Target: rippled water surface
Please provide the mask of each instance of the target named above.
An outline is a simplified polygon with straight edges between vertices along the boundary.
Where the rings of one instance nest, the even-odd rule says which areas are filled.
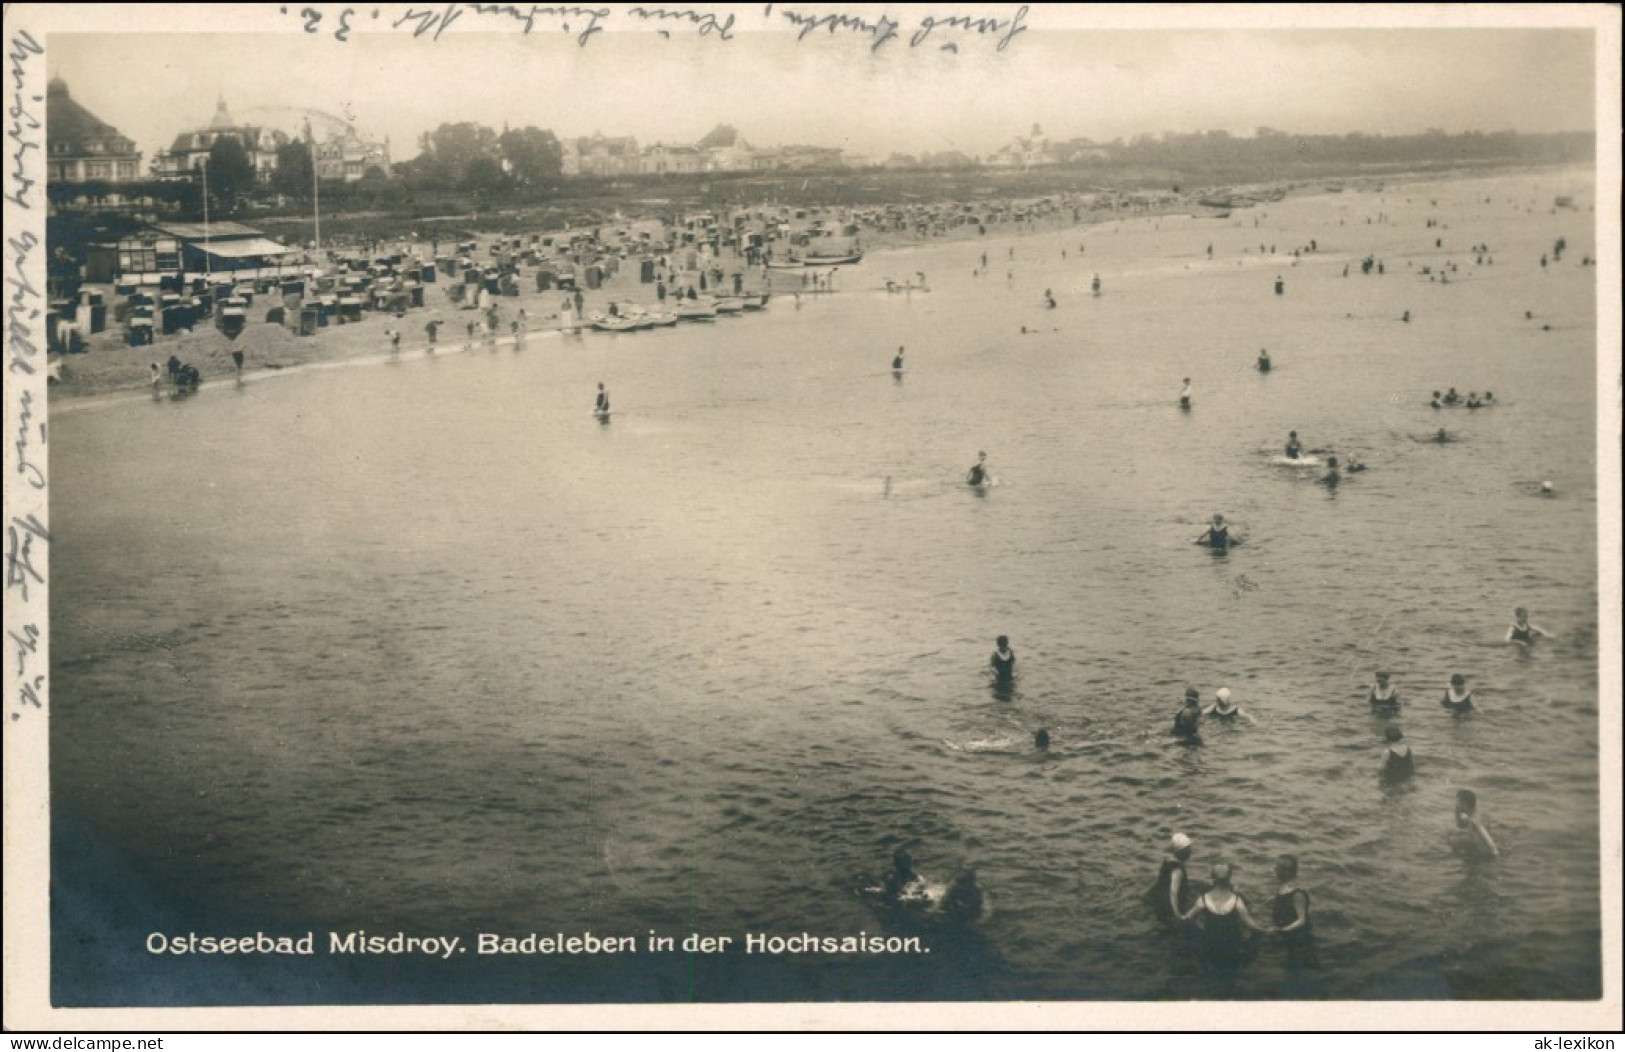
[[[1589,176],[1546,174],[1291,199],[1221,221],[1172,218],[878,253],[838,277],[841,295],[775,299],[763,314],[643,334],[529,339],[524,347],[309,372],[158,403],[136,400],[59,412],[53,422],[53,785],[56,822],[55,998],[62,1003],[675,1000],[1597,997],[1599,980],[1594,289],[1588,212],[1551,214],[1554,193],[1589,199]],[[937,879],[974,864],[995,908],[975,930],[927,932],[928,956],[234,959],[150,958],[139,946],[148,931],[596,934],[896,931],[856,894],[901,843]],[[1173,830],[1195,838],[1197,863],[1228,856],[1255,905],[1268,902],[1274,856],[1297,852],[1315,907],[1319,967],[1300,967],[1269,946],[1233,975],[1207,972],[1140,901]],[[1363,688],[1377,665],[1394,668],[1419,773],[1407,791],[1378,786],[1381,724],[1367,713]],[[1258,725],[1218,728],[1193,750],[1164,735],[1185,685],[1230,688]],[[1288,429],[1370,464],[1334,493],[1272,460]],[[1474,788],[1505,857],[1493,865],[1464,861],[1447,842],[1458,787]],[[1014,697],[993,694],[982,670],[1000,632],[1020,655]],[[1433,412],[1426,395],[1447,385],[1496,392],[1496,410]],[[1454,721],[1435,702],[1453,671],[1470,675],[1483,711]],[[1498,644],[1517,604],[1555,636],[1526,653]],[[1221,560],[1190,543],[1215,511],[1247,542]],[[974,492],[960,480],[982,448],[1000,485]],[[920,271],[931,293],[889,297],[875,287]],[[618,409],[608,426],[588,414],[599,379]],[[1448,257],[1462,268],[1448,286],[1417,275]],[[1537,265],[1558,235],[1571,245],[1560,267]],[[1488,240],[1495,265],[1475,268],[1465,245]],[[1193,412],[1174,406],[1183,376],[1195,385]],[[1384,259],[1384,277],[1359,275],[1366,252]],[[908,346],[904,379],[887,370],[897,345]],[[1271,375],[1251,368],[1261,345],[1275,356]],[[1420,441],[1442,424],[1457,442]]]

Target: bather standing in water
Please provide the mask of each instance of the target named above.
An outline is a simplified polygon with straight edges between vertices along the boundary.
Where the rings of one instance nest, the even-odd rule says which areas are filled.
[[[1499,850],[1478,813],[1476,794],[1471,790],[1458,790],[1455,807],[1456,831],[1451,840],[1460,849],[1472,856],[1494,858],[1499,857]]]
[[[1543,629],[1529,622],[1527,609],[1520,606],[1515,609],[1514,618],[1508,630],[1505,641],[1509,643],[1515,643],[1527,646],[1534,643],[1535,639],[1543,637],[1549,638],[1549,633]]]
[[[990,665],[996,683],[1005,684],[1013,683],[1016,658],[1006,635],[999,635],[996,640],[996,648],[990,658]]]

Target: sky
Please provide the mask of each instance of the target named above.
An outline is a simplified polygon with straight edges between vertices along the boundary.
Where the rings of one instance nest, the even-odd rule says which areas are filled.
[[[1417,133],[1428,129],[1538,132],[1591,129],[1597,116],[1593,33],[1584,28],[1268,28],[1258,8],[1176,9],[1181,28],[1079,28],[1114,14],[1073,4],[1025,10],[1018,33],[999,49],[1022,5],[715,5],[695,10],[736,15],[730,41],[671,24],[670,37],[631,28],[630,5],[610,5],[605,31],[578,46],[583,21],[540,20],[528,36],[507,16],[481,16],[468,5],[431,4],[420,11],[463,10],[464,16],[439,39],[388,26],[411,6],[351,9],[357,27],[342,44],[334,38],[341,5],[309,5],[323,20],[308,34],[298,8],[266,4],[210,7],[208,17],[167,15],[172,26],[107,7],[89,17],[43,5],[53,17],[79,23],[46,36],[49,71],[63,78],[77,101],[136,141],[147,162],[180,132],[207,124],[222,96],[239,122],[260,121],[293,133],[310,110],[350,120],[365,136],[390,136],[393,160],[409,160],[422,133],[446,122],[475,121],[494,127],[536,125],[561,135],[634,135],[641,144],[693,142],[719,123],[732,123],[753,146],[816,143],[881,160],[891,153],[954,150],[985,156],[1037,124],[1051,140],[1085,137],[1104,142],[1145,133],[1221,130],[1248,136],[1261,126],[1299,133]],[[862,29],[819,27],[798,41],[786,10],[805,17],[840,12],[897,20],[900,35],[876,48]],[[1001,28],[985,35],[939,26],[918,46],[908,46],[926,12],[999,19]],[[1523,14],[1551,25],[1574,22],[1574,9],[1558,7]],[[1439,9],[1382,9],[1387,19],[1437,20]],[[195,32],[231,24],[215,11],[241,13],[243,32]],[[1189,29],[1196,17],[1223,24]]]

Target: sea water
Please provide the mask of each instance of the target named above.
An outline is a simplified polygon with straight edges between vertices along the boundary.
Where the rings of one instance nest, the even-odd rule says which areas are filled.
[[[457,354],[206,385],[195,398],[54,408],[52,534],[53,997],[61,1004],[254,1002],[1596,997],[1599,989],[1595,290],[1590,212],[1552,212],[1556,193],[1590,204],[1589,172],[1407,184],[1286,200],[1214,219],[1132,217],[1065,231],[879,251],[834,275],[837,295],[774,298],[766,312],[639,334],[544,337]],[[1214,970],[1158,925],[1142,898],[1173,831],[1194,838],[1193,877],[1222,856],[1257,913],[1267,917],[1276,856],[1299,855],[1318,946],[1309,965],[1268,944],[1239,968]],[[973,865],[994,909],[969,931],[910,923],[864,898],[900,845],[935,882]],[[330,954],[327,932],[387,935],[637,939],[630,954]],[[149,933],[249,935],[316,933],[316,957],[152,955]],[[1378,784],[1382,731],[1364,691],[1376,667],[1392,668],[1418,773],[1406,789]],[[1228,688],[1258,723],[1208,728],[1201,747],[1176,746],[1165,733],[1185,688]],[[1456,789],[1474,788],[1503,857],[1465,860],[1449,844]],[[1370,467],[1333,488],[1276,459],[1290,429],[1311,449],[1356,455]],[[820,952],[822,938],[918,939],[931,953]],[[1436,703],[1452,672],[1468,674],[1482,711],[1456,720]],[[1019,656],[1014,690],[990,690],[986,659],[1002,633]],[[1527,650],[1499,643],[1517,605],[1553,635]],[[1244,542],[1221,558],[1191,543],[1218,512]],[[1431,411],[1431,391],[1494,391],[1495,409]],[[998,486],[972,490],[963,475],[982,450]],[[617,410],[607,424],[590,414],[600,380]],[[745,953],[746,937],[815,952]],[[1571,246],[1560,263],[1538,264],[1559,235]],[[883,291],[922,272],[930,292]],[[1455,262],[1448,285],[1419,274]]]

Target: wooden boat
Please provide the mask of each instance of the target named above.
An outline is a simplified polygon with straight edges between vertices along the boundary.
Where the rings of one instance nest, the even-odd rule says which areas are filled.
[[[771,269],[798,269],[850,265],[854,265],[861,262],[863,258],[862,252],[843,254],[831,254],[817,253],[798,258],[770,261],[765,265]]]
[[[708,300],[683,301],[674,307],[676,317],[681,320],[690,321],[714,321],[717,313],[714,303]]]

